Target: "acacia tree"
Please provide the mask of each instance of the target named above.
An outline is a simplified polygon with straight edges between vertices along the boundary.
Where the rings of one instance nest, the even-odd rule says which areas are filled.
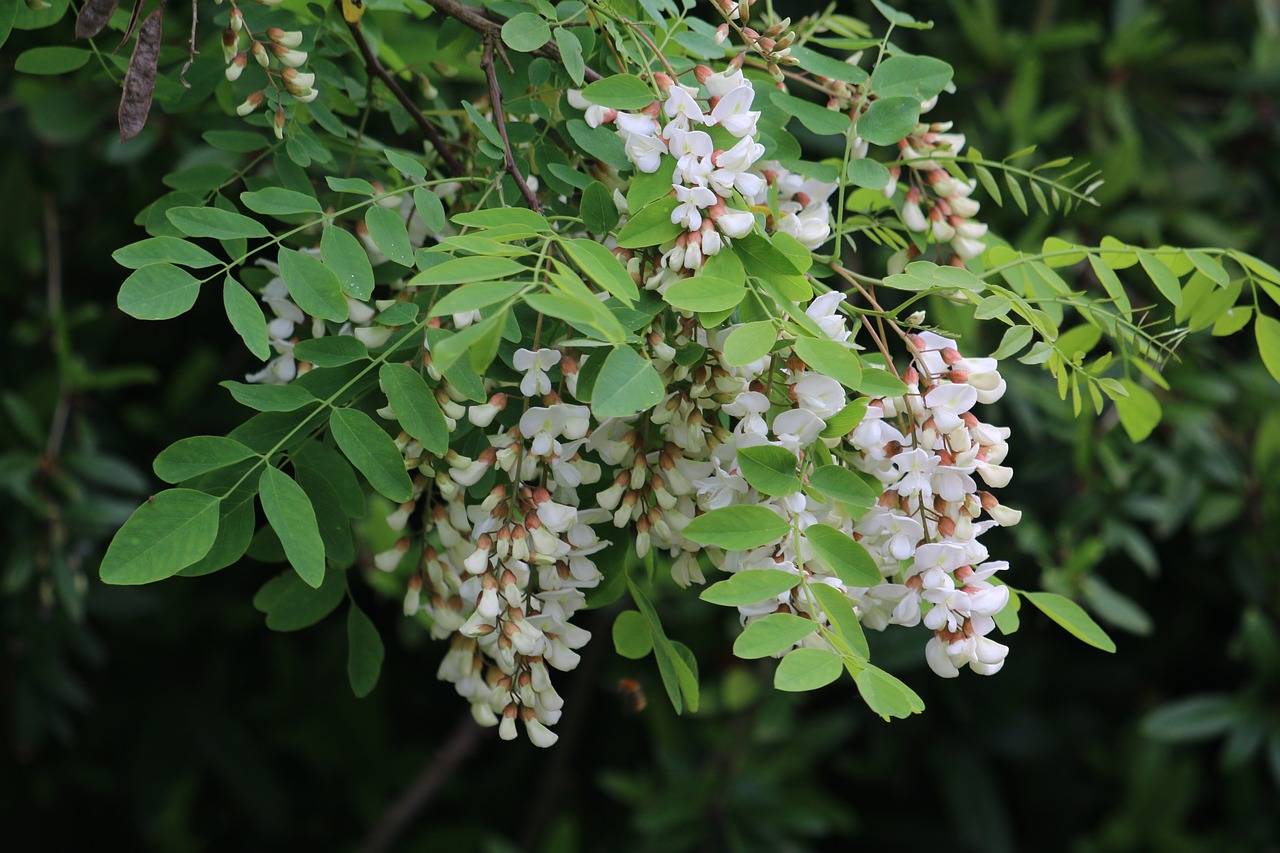
[[[1148,435],[1161,412],[1148,388],[1187,331],[1238,332],[1252,322],[1264,363],[1280,375],[1280,324],[1260,311],[1257,293],[1280,294],[1278,271],[1240,251],[1046,241],[1038,251],[1019,251],[986,231],[979,201],[1066,213],[1091,201],[1099,177],[1065,158],[1025,167],[1030,151],[989,160],[944,120],[952,73],[946,61],[905,52],[893,36],[925,25],[877,1],[874,26],[830,11],[791,21],[742,3],[407,3],[368,17],[359,3],[194,7],[188,50],[162,66],[163,7],[123,14],[110,1],[84,5],[76,27],[91,49],[41,48],[18,57],[19,70],[57,70],[97,58],[122,80],[121,136],[141,133],[152,102],[177,110],[212,97],[244,126],[210,125],[207,161],[169,176],[176,190],[139,214],[151,237],[120,249],[120,308],[138,319],[167,320],[192,308],[204,284],[220,290],[228,320],[263,367],[224,386],[255,414],[228,435],[184,438],[156,458],[156,476],[175,487],[152,495],[121,529],[101,563],[103,581],[133,585],[218,571],[246,555],[290,565],[254,598],[273,629],[302,629],[347,604],[352,689],[364,696],[377,682],[383,643],[348,591],[362,581],[403,599],[405,614],[451,645],[438,674],[470,702],[477,722],[550,746],[562,706],[551,673],[573,669],[589,634],[573,622],[580,611],[630,599],[613,624],[619,654],[654,660],[675,710],[698,709],[698,661],[661,623],[664,588],[702,586],[701,600],[740,612],[739,658],[779,657],[775,687],[814,690],[849,673],[872,711],[891,719],[924,708],[910,687],[872,663],[863,628],[918,627],[927,663],[940,676],[999,671],[1023,599],[1093,646],[1115,649],[1101,629],[1069,598],[1010,586],[978,537],[1020,519],[988,490],[1006,485],[1009,431],[978,419],[1005,391],[998,359],[1041,365],[1077,410],[1113,407],[1135,441]],[[1004,330],[998,348],[984,356],[931,320],[930,305],[941,298]],[[92,41],[112,20],[129,35],[139,20],[132,58],[112,61]],[[223,49],[194,52],[204,26],[196,13],[213,14]],[[1172,307],[1186,326],[1158,319]]]

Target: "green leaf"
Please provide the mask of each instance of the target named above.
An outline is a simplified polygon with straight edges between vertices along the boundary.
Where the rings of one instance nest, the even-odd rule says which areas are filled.
[[[850,119],[848,115],[776,90],[770,90],[770,97],[774,104],[789,116],[797,118],[808,130],[817,135],[842,135],[850,128]]]
[[[770,496],[781,496],[791,494],[799,490],[800,482],[796,473],[797,461],[796,456],[785,448],[769,445],[759,445],[754,447],[738,448],[736,453],[739,469],[749,484],[762,494]]]
[[[347,408],[335,408],[330,419],[330,426],[333,437],[339,448],[379,493],[398,504],[411,499],[413,491],[412,484],[404,466],[404,459],[391,437],[367,415],[360,411]]]
[[[617,235],[617,245],[623,248],[645,248],[659,245],[675,238],[683,231],[681,226],[671,221],[671,215],[679,204],[674,197],[664,197],[635,212]]]
[[[1237,697],[1229,694],[1204,694],[1185,698],[1158,708],[1147,715],[1140,724],[1142,735],[1164,741],[1178,742],[1199,740],[1223,734],[1234,727],[1241,719],[1243,710]]]
[[[313,588],[319,588],[324,580],[325,570],[325,553],[315,513],[308,495],[295,480],[274,466],[266,465],[259,481],[259,496],[265,516],[279,538],[287,559],[302,580]]]
[[[623,264],[614,254],[598,242],[581,238],[574,238],[560,241],[561,246],[569,257],[590,279],[629,306],[633,305],[639,296],[638,288]]]
[[[452,216],[454,223],[467,227],[490,228],[499,228],[509,226],[521,226],[536,232],[551,232],[555,230],[544,216],[526,208],[516,207],[502,207],[470,211]]]
[[[211,549],[199,560],[178,572],[178,576],[195,577],[213,573],[234,564],[243,557],[252,540],[256,521],[253,501],[255,494],[246,484],[221,500],[219,510],[219,526],[217,536]]]
[[[682,533],[685,537],[700,544],[717,546],[732,551],[745,551],[777,541],[787,534],[791,529],[785,520],[768,508],[758,505],[737,505],[715,509],[693,518]]]
[[[696,672],[696,663],[686,648],[669,640],[665,634],[656,610],[645,593],[627,576],[627,587],[634,601],[648,623],[655,657],[666,690],[673,706],[678,714],[687,706],[691,712],[696,712],[699,704],[699,691]]]
[[[870,658],[869,647],[861,625],[847,596],[839,590],[825,583],[810,583],[807,588],[820,606],[838,635],[840,640],[849,647],[849,651],[864,661]]]
[[[319,214],[323,212],[318,200],[314,196],[278,187],[268,187],[262,190],[242,193],[240,199],[245,207],[257,213],[274,216],[310,213]]]
[[[859,388],[861,392],[869,397],[895,397],[904,395],[907,390],[905,384],[898,378],[880,368],[864,368]]]
[[[1139,262],[1159,291],[1174,307],[1182,305],[1182,294],[1178,277],[1163,261],[1160,257],[1145,251],[1138,251]]]
[[[582,44],[569,28],[559,27],[554,32],[555,41],[566,70],[576,86],[582,86],[584,81],[585,69]]]
[[[631,179],[625,194],[628,208],[632,211],[639,211],[656,201],[672,195],[676,157],[662,157],[658,169],[650,173],[637,171]]]
[[[1021,592],[1022,595],[1055,622],[1081,641],[1107,652],[1113,653],[1117,650],[1115,644],[1106,633],[1078,604],[1063,596],[1046,592]]]
[[[413,191],[413,196],[416,210],[426,226],[427,230],[433,233],[438,233],[442,231],[447,223],[446,213],[441,200],[436,194],[427,189],[418,188]]]
[[[858,85],[867,79],[867,73],[859,67],[827,56],[799,45],[791,47],[791,56],[797,60],[800,67],[815,74],[854,85]]]
[[[376,246],[391,260],[406,267],[414,267],[414,254],[404,220],[398,212],[375,204],[366,209],[364,220],[370,236]]]
[[[514,50],[527,53],[543,47],[551,38],[551,31],[546,19],[539,15],[531,12],[524,12],[516,15],[502,25],[501,32],[503,42]]]
[[[829,339],[799,338],[792,344],[796,352],[804,362],[819,373],[836,380],[849,389],[858,390],[862,381],[862,366],[857,354],[840,343]]]
[[[261,587],[253,599],[253,607],[266,615],[266,626],[273,631],[288,632],[300,630],[315,625],[335,610],[344,598],[346,591],[346,581],[343,572],[337,571],[326,572],[323,583],[316,589],[303,582],[295,571],[287,570],[274,577]]]
[[[342,293],[359,300],[367,300],[373,295],[374,277],[368,254],[358,239],[349,232],[335,225],[324,228],[321,240],[321,256],[324,266],[337,277]]]
[[[607,357],[596,382],[591,407],[597,418],[602,420],[609,417],[627,417],[648,410],[662,400],[666,392],[665,386],[652,364],[629,346],[615,346]]]
[[[175,442],[159,454],[153,464],[153,469],[158,477],[168,483],[177,483],[210,471],[229,466],[257,455],[253,450],[230,438],[215,436],[195,436]]]
[[[289,293],[300,308],[309,315],[336,322],[342,322],[348,319],[349,307],[337,275],[317,258],[312,255],[281,247],[278,258],[280,273]]]
[[[818,559],[848,587],[874,587],[882,581],[882,576],[874,560],[864,547],[846,534],[832,527],[822,524],[812,524],[803,532]]]
[[[221,264],[217,258],[206,250],[184,240],[173,237],[152,237],[125,246],[113,252],[112,257],[121,266],[131,269],[141,268],[151,264],[168,263],[195,269],[201,269]]]
[[[1023,349],[1030,342],[1034,335],[1034,331],[1030,326],[1020,325],[1013,325],[1003,335],[1001,343],[991,357],[997,359],[1005,359],[1014,355]]]
[[[18,55],[14,63],[14,69],[22,73],[37,75],[57,75],[74,71],[86,65],[92,56],[90,51],[79,48],[56,46],[31,48]]]
[[[384,645],[376,628],[367,615],[353,603],[349,606],[347,622],[348,652],[347,673],[354,695],[358,698],[363,698],[371,693],[378,682],[385,654]]]
[[[119,585],[145,584],[171,577],[182,569],[197,562],[209,552],[217,537],[219,525],[219,498],[189,489],[168,489],[153,496],[133,513],[113,538],[101,563],[99,572],[103,583]]]
[[[775,286],[784,298],[790,302],[806,302],[812,295],[812,289],[803,276],[804,270],[797,267],[792,258],[756,232],[734,240],[732,250],[751,275]]]
[[[233,328],[241,338],[252,354],[265,362],[271,355],[271,349],[267,330],[266,321],[257,299],[229,275],[224,279],[223,292],[223,302],[224,310]]]
[[[615,649],[620,656],[633,660],[638,660],[647,656],[653,649],[653,639],[645,617],[637,610],[625,610],[618,614],[613,624],[612,635]]]
[[[243,405],[264,412],[290,412],[308,404],[317,402],[315,397],[302,386],[295,384],[282,385],[248,384],[227,380],[218,384],[228,389],[234,398]]]
[[[142,320],[159,320],[170,319],[186,312],[194,305],[199,293],[201,281],[179,267],[166,263],[146,265],[134,271],[122,285],[117,298],[117,305],[125,313]]]
[[[725,339],[723,357],[726,364],[730,366],[744,366],[767,356],[777,341],[777,329],[772,321],[758,321],[741,325],[732,331]]]
[[[333,176],[326,176],[325,180],[329,188],[335,192],[374,196],[379,194],[378,190],[366,180],[358,178],[344,178]]]
[[[317,367],[337,367],[369,358],[368,350],[360,340],[351,335],[334,335],[321,338],[305,340],[294,346],[294,356],[300,361],[309,363]]]
[[[380,384],[402,428],[433,454],[442,456],[448,451],[449,435],[447,422],[433,393],[417,370],[405,364],[384,364],[379,371]]]
[[[699,274],[685,278],[678,279],[670,284],[663,294],[664,301],[678,309],[692,312],[705,313],[730,310],[740,303],[747,293],[743,284],[717,278],[703,274]]]
[[[433,304],[428,316],[435,317],[475,310],[509,300],[521,293],[528,285],[521,282],[496,281],[494,282],[476,282],[456,287]]]
[[[271,236],[269,230],[259,222],[244,215],[215,208],[187,206],[171,208],[164,213],[170,223],[187,237],[207,237],[223,240],[239,238],[263,238]]]
[[[857,125],[857,135],[871,144],[885,146],[894,145],[913,131],[919,120],[920,102],[912,97],[887,97],[873,101],[866,112],[860,118]]]
[[[863,699],[871,710],[886,720],[893,718],[908,718],[911,714],[923,711],[924,703],[914,691],[899,679],[879,668],[872,665],[868,665],[855,676],[855,682]]]
[[[1280,383],[1280,322],[1272,317],[1258,313],[1255,324],[1255,334],[1260,354],[1264,365],[1274,379]]]
[[[590,128],[581,118],[568,120],[566,127],[575,145],[584,153],[620,171],[631,170],[633,167],[626,155],[624,142],[612,129],[605,127]],[[585,174],[553,162],[548,168],[563,180],[567,177],[581,177],[583,184],[589,180]]]
[[[831,650],[812,648],[801,648],[788,653],[780,662],[775,672],[774,681],[775,689],[788,692],[800,692],[818,689],[837,680],[844,670],[843,660]]]
[[[582,91],[583,97],[588,101],[602,107],[621,110],[638,111],[647,107],[657,99],[653,89],[638,77],[626,73],[603,78],[588,85]]]
[[[427,176],[427,170],[424,164],[417,158],[392,149],[386,149],[383,153],[389,163],[395,170],[408,177],[418,180],[425,180]]]
[[[801,578],[798,574],[772,569],[751,569],[737,572],[728,579],[714,584],[703,590],[699,597],[708,603],[732,607],[753,605],[765,600],[774,598],[800,584]]]
[[[848,511],[867,507],[876,502],[880,495],[860,477],[849,469],[836,465],[825,465],[814,470],[810,475],[807,485],[828,500],[843,504]]]
[[[893,56],[882,61],[874,70],[871,76],[871,90],[878,98],[909,97],[919,101],[926,101],[941,93],[951,81],[954,69],[945,62],[928,56]]]
[[[580,215],[586,228],[593,233],[603,235],[613,230],[619,222],[620,215],[611,193],[601,181],[593,181],[583,190],[580,208]]]
[[[1128,396],[1115,398],[1115,405],[1122,425],[1132,441],[1136,443],[1146,439],[1162,419],[1162,408],[1156,397],[1143,386],[1131,380],[1125,379],[1120,381],[1128,392]]]
[[[733,644],[733,654],[742,659],[756,659],[771,656],[791,648],[798,642],[816,631],[819,626],[812,620],[791,614],[774,613],[749,623]]]
[[[412,286],[457,284],[506,278],[513,275],[528,272],[528,268],[508,257],[469,257],[453,258],[430,268],[418,274],[408,283]]]
[[[888,184],[891,176],[887,167],[875,160],[863,158],[850,161],[847,170],[848,179],[855,186],[876,190],[883,190]]]

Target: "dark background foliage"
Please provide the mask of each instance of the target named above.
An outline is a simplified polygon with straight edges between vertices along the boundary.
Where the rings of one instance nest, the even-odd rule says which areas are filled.
[[[271,634],[249,601],[275,569],[248,561],[208,579],[176,579],[141,589],[103,587],[94,577],[104,540],[154,484],[146,467],[157,451],[180,436],[225,431],[238,415],[216,382],[249,369],[212,299],[177,321],[146,325],[116,312],[114,249],[143,235],[130,218],[165,191],[164,175],[200,160],[200,131],[236,122],[192,96],[125,146],[114,140],[114,90],[88,72],[54,79],[15,73],[14,57],[29,46],[70,41],[70,15],[49,29],[15,32],[0,57],[0,285],[5,309],[0,347],[0,538],[0,718],[0,820],[7,850],[52,850],[87,844],[170,850],[358,847],[397,822],[387,809],[415,785],[440,784],[407,824],[397,849],[572,850],[805,850],[835,841],[880,849],[1175,851],[1280,849],[1280,643],[1278,639],[1280,530],[1280,395],[1242,338],[1191,337],[1160,396],[1166,419],[1149,441],[1133,446],[1112,417],[1074,419],[1038,370],[1008,364],[1010,391],[996,420],[1013,426],[1016,477],[1006,500],[1027,511],[1023,524],[990,544],[1013,563],[1021,584],[1079,596],[1110,626],[1121,648],[1114,657],[1080,645],[1043,618],[1026,612],[1007,667],[996,677],[941,682],[924,668],[921,635],[871,637],[879,660],[911,682],[929,705],[925,715],[889,725],[871,717],[847,684],[797,699],[768,689],[769,669],[732,660],[727,618],[672,592],[668,628],[700,655],[705,711],[680,720],[666,706],[652,666],[613,657],[605,612],[587,626],[599,637],[564,690],[570,710],[553,751],[467,734],[465,704],[433,677],[442,650],[399,616],[399,605],[365,588],[356,593],[391,641],[381,683],[371,698],[353,700],[345,682],[343,627],[335,616],[301,634]],[[1060,222],[984,202],[983,216],[1015,244],[1033,246],[1049,232],[1094,243],[1107,233],[1132,242],[1239,246],[1277,263],[1277,95],[1280,91],[1280,9],[1267,2],[1006,3],[911,3],[913,14],[939,22],[931,33],[899,33],[902,46],[952,61],[959,91],[936,109],[990,156],[1037,144],[1042,159],[1078,153],[1104,170],[1103,205]],[[647,707],[616,687],[631,678],[649,692]]]

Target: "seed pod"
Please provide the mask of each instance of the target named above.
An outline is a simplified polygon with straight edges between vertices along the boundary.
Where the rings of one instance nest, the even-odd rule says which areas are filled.
[[[75,38],[91,38],[97,36],[103,29],[118,6],[119,0],[87,0],[77,17],[75,31]]]
[[[161,36],[163,5],[151,13],[141,25],[125,78],[124,89],[118,112],[121,141],[125,141],[138,135],[145,125],[149,114],[156,80]]]

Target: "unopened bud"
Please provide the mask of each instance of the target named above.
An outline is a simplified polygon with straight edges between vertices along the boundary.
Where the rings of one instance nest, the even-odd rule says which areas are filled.
[[[286,116],[283,107],[278,107],[273,118],[273,129],[277,139],[283,139],[283,132],[286,122]]]
[[[239,79],[244,70],[247,66],[248,56],[243,52],[239,52],[227,67],[225,71],[225,76],[227,80],[233,82]]]
[[[263,92],[261,90],[250,94],[243,103],[242,103],[235,109],[238,116],[247,116],[263,104],[264,98]]]
[[[252,50],[255,61],[264,68],[269,67],[269,56],[264,45],[259,42],[254,42]]]
[[[302,43],[302,33],[299,31],[286,31],[277,27],[271,27],[266,32],[267,36],[275,43],[283,46],[287,48],[296,48]]]

